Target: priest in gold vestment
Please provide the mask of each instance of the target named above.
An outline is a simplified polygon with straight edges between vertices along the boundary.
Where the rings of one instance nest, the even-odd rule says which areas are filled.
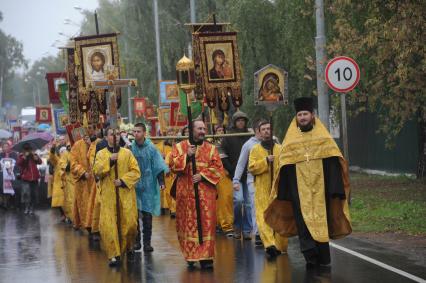
[[[271,197],[276,198],[270,205],[265,213],[265,220],[276,232],[289,237],[298,235],[301,249],[306,261],[306,267],[310,268],[330,264],[329,240],[341,238],[352,232],[347,201],[349,194],[348,170],[347,164],[334,140],[319,119],[314,116],[312,98],[303,97],[295,100],[296,117],[291,123],[285,137],[279,157],[279,166],[273,187]]]
[[[270,226],[266,224],[263,216],[270,203],[270,196],[272,185],[272,174],[278,166],[278,156],[282,147],[271,140],[271,131],[270,122],[266,120],[260,120],[256,126],[261,136],[261,143],[254,145],[250,152],[248,166],[248,170],[254,177],[254,181],[255,195],[254,193],[255,212],[258,231],[266,252],[269,258],[274,258],[283,252],[287,252],[288,241],[286,237],[280,235],[274,232]]]
[[[97,153],[95,159],[93,170],[94,174],[100,181],[100,221],[99,226],[102,246],[106,251],[109,261],[110,266],[114,266],[119,263],[121,255],[126,252],[131,253],[136,240],[138,215],[136,197],[135,186],[141,175],[137,161],[129,149],[118,147],[120,135],[116,133],[116,143],[114,146],[114,133],[113,129],[106,129],[108,146]]]
[[[87,227],[86,222],[87,209],[89,204],[91,183],[95,182],[94,181],[93,175],[90,170],[87,155],[89,147],[91,142],[89,136],[85,136],[84,138],[75,142],[71,149],[70,158],[71,171],[73,175],[75,182],[74,198],[73,217],[74,221],[72,226],[76,229],[85,228]]]

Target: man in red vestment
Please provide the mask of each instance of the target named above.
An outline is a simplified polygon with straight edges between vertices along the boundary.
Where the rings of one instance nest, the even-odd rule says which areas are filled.
[[[193,127],[194,145],[192,145],[186,140],[176,144],[172,151],[170,161],[170,169],[177,173],[176,188],[176,227],[179,241],[182,252],[190,267],[199,260],[202,269],[209,269],[213,268],[213,263],[215,244],[216,214],[216,185],[220,181],[223,170],[223,166],[218,151],[215,146],[204,140],[206,131],[206,127],[203,121],[198,120],[193,122]],[[198,183],[199,199],[203,243],[199,244],[196,208],[196,202],[193,183]],[[197,174],[193,175],[192,170],[191,157],[195,154]]]

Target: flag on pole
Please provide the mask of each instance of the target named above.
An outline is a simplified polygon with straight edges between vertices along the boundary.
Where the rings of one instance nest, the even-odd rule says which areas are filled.
[[[59,96],[60,102],[61,102],[63,106],[63,110],[67,113],[69,113],[69,105],[67,96],[68,88],[68,83],[63,83],[59,85]]]
[[[64,109],[54,109],[54,119],[56,131],[57,134],[65,134],[66,132],[66,126],[68,123],[68,116]]]
[[[187,116],[187,108],[185,107],[186,105],[186,94],[183,90],[179,89],[179,95],[180,109],[180,113],[184,115],[185,116]],[[199,101],[192,101],[191,103],[191,107],[192,117],[195,118],[199,116],[202,112],[202,103]]]

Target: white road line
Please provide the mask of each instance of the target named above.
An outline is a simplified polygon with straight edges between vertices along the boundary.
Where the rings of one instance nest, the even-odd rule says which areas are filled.
[[[350,254],[364,260],[379,266],[383,268],[396,273],[402,276],[412,280],[416,282],[422,283],[426,283],[426,280],[406,272],[402,270],[398,269],[386,264],[374,259],[364,255],[357,252],[344,247],[336,244],[334,243],[330,243],[330,246],[337,249]]]

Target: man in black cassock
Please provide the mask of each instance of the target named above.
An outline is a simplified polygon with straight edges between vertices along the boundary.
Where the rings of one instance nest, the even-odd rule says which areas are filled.
[[[279,158],[279,177],[275,180],[273,191],[276,198],[265,213],[265,221],[277,232],[287,237],[298,235],[300,243],[300,248],[305,258],[308,267],[330,264],[329,238],[334,239],[343,237],[351,233],[351,229],[347,199],[349,192],[347,165],[338,147],[328,131],[319,120],[314,117],[312,98],[303,97],[295,100],[296,115],[287,132]]]

